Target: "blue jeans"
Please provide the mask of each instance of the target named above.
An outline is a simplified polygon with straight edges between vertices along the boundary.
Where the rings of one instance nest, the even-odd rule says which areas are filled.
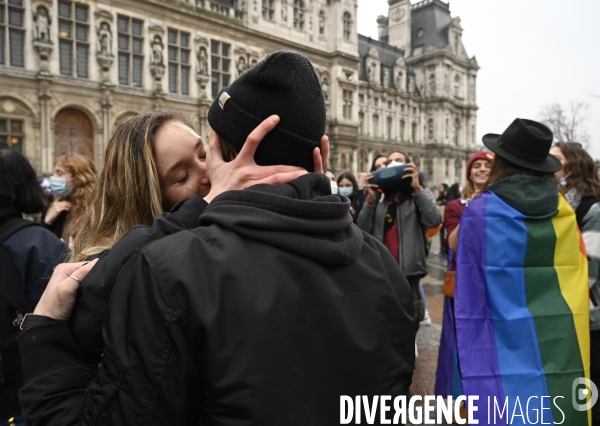
[[[424,305],[424,309],[427,310],[427,304],[426,297],[424,291],[423,286],[421,281],[419,281],[419,292]]]

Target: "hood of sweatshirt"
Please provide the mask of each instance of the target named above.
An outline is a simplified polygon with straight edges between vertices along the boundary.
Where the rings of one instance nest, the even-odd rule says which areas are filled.
[[[551,179],[528,175],[521,174],[500,180],[491,184],[487,189],[499,197],[509,205],[526,216],[533,217],[552,215],[558,213],[558,201],[559,193],[555,182]]]
[[[206,209],[200,219],[200,226],[217,224],[241,235],[298,255],[326,264],[335,265],[344,265],[352,263],[361,251],[363,240],[363,233],[354,225],[350,211],[350,201],[345,197],[331,194],[330,180],[324,175],[319,173],[309,173],[287,184],[277,185],[256,185],[240,191],[228,191],[215,198]]]

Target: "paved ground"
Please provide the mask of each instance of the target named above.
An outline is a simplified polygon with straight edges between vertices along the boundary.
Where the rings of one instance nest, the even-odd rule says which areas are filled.
[[[428,267],[430,274],[424,277],[422,281],[427,300],[428,309],[432,324],[428,326],[421,325],[417,337],[417,343],[419,355],[416,361],[416,367],[413,378],[413,382],[410,390],[412,395],[434,395],[435,378],[442,321],[444,297],[442,293],[442,285],[446,267],[446,257],[433,254],[439,249],[439,237],[435,235],[428,259]],[[439,423],[444,425],[448,423]]]

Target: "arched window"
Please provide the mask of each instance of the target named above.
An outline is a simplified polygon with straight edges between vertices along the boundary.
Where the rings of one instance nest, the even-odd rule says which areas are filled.
[[[392,138],[392,119],[391,117],[387,117],[386,127],[387,133],[387,138],[390,139]]]
[[[294,0],[294,28],[301,31],[304,29],[304,14],[305,8],[303,0]]]
[[[411,142],[414,143],[416,142],[417,136],[417,123],[413,122],[412,124],[411,135]]]
[[[451,160],[447,159],[445,161],[445,177],[448,178],[450,174],[450,170],[449,172],[450,166],[450,161]]]
[[[351,26],[352,22],[351,21],[351,17],[350,13],[346,12],[345,12],[343,16],[343,34],[344,40],[349,41],[350,41],[351,33]]]
[[[455,118],[453,133],[453,141],[456,146],[460,145],[459,144],[460,138],[460,122],[458,118],[456,120]]]
[[[81,111],[74,108],[65,108],[58,113],[55,119],[55,135],[54,133],[55,146],[54,153],[55,157],[67,154],[74,153],[85,155],[94,159],[93,132],[93,125],[89,118]]]
[[[379,116],[377,115],[373,115],[372,120],[373,118],[373,136],[375,137],[379,137]]]

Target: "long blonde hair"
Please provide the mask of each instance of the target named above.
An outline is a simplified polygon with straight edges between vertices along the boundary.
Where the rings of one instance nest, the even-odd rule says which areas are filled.
[[[71,235],[76,235],[82,219],[91,204],[92,196],[97,173],[96,165],[88,156],[72,153],[57,157],[53,166],[60,165],[75,178],[74,190],[68,198],[73,206],[69,214],[72,222],[71,229]],[[67,198],[58,195],[54,201],[61,201]]]
[[[182,113],[161,109],[148,112],[134,117],[117,127],[107,146],[103,165],[93,195],[93,203],[84,217],[80,227],[81,231],[74,243],[72,262],[78,262],[111,248],[136,224],[151,225],[155,217],[162,213],[166,205],[162,196],[159,178],[156,165],[154,147],[156,136],[160,128],[167,123],[178,120],[191,127],[191,123]]]

